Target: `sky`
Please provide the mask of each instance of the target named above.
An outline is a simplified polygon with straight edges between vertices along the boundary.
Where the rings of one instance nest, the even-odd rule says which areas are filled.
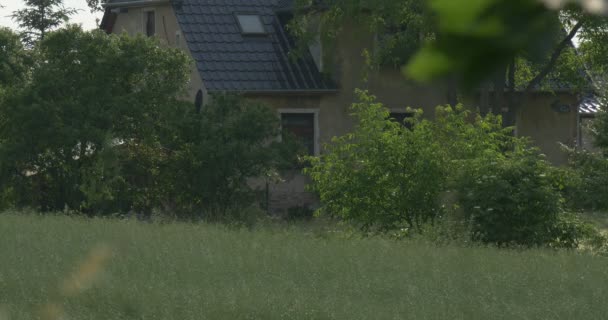
[[[71,17],[70,23],[74,23],[81,24],[83,28],[87,30],[96,28],[96,19],[101,19],[104,14],[100,12],[92,14],[86,4],[86,0],[64,0],[65,7],[79,9],[80,11]],[[13,12],[24,7],[24,2],[21,0],[0,0],[0,4],[5,7],[0,9],[0,26],[9,27],[13,29],[17,29],[17,24],[9,17]]]

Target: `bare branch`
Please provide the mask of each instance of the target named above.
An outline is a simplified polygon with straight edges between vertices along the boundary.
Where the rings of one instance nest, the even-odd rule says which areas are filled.
[[[570,45],[572,40],[584,24],[584,21],[581,20],[575,25],[569,33],[558,45],[555,49],[551,56],[551,58],[547,65],[533,78],[527,86],[525,90],[526,95],[530,92],[543,81],[546,76],[552,71],[556,64],[564,49],[565,49]]]

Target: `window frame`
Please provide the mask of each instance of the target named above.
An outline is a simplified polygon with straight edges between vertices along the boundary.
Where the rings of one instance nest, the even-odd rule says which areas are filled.
[[[246,36],[267,36],[269,33],[265,25],[261,14],[256,12],[235,12],[234,14],[234,18],[238,24],[241,35]],[[239,17],[240,16],[256,16],[259,20],[260,23],[263,30],[262,32],[247,32],[244,28]]]
[[[411,118],[415,116],[415,112],[412,110],[408,108],[393,108],[389,109],[389,119],[392,119],[391,115],[396,114],[403,114],[407,115],[403,118]],[[403,122],[396,121],[400,124],[405,126],[410,129],[411,129],[411,125],[407,125]]]
[[[319,109],[315,108],[278,108],[277,111],[277,115],[279,119],[280,128],[280,132],[278,137],[278,141],[282,141],[283,126],[282,125],[282,114],[313,114],[314,148],[314,152],[313,156],[320,156],[320,139],[319,116]]]

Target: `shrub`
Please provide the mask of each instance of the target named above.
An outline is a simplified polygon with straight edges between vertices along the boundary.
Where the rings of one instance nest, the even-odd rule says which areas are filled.
[[[555,186],[552,168],[536,150],[521,144],[513,151],[503,155],[491,152],[469,161],[457,178],[456,186],[460,195],[460,201],[465,213],[472,224],[472,233],[474,240],[501,245],[536,246],[553,245],[563,247],[575,247],[587,235],[582,224],[572,216],[562,214],[562,198]]]
[[[361,102],[353,104],[352,110],[358,122],[354,132],[334,139],[332,143],[326,146],[326,152],[321,157],[311,159],[311,167],[304,170],[313,180],[312,188],[319,194],[322,204],[321,211],[354,223],[366,230],[388,231],[405,227],[418,228],[423,224],[432,220],[440,214],[440,206],[438,196],[444,185],[446,174],[445,158],[438,144],[434,142],[429,124],[414,118],[413,131],[400,124],[389,120],[389,112],[371,96],[364,92],[358,92]]]
[[[358,123],[353,133],[334,139],[333,143],[326,146],[326,153],[312,161],[312,167],[306,170],[313,180],[313,189],[318,192],[322,203],[321,212],[336,216],[360,226],[365,231],[387,232],[397,237],[410,236],[416,233],[434,233],[436,239],[458,239],[462,233],[470,232],[472,240],[501,245],[575,247],[589,235],[588,226],[571,216],[562,214],[563,199],[557,187],[555,170],[526,139],[513,137],[511,128],[503,128],[500,116],[491,115],[483,116],[473,114],[461,107],[437,107],[434,121],[422,120],[419,114],[411,120],[411,129],[389,120],[387,110],[366,92],[359,92],[361,102],[352,106]],[[445,194],[456,194],[456,203],[464,213],[460,221],[454,220],[459,214],[449,215]]]
[[[577,214],[571,213],[563,213],[559,215],[552,229],[552,239],[549,245],[554,247],[565,248],[578,248],[583,244],[589,245],[591,250],[602,250],[605,244],[605,239],[599,231],[596,226],[591,223],[583,221]]]
[[[173,206],[175,212],[184,215],[203,215],[211,219],[221,218],[230,212],[250,206],[255,198],[255,192],[248,183],[250,179],[270,175],[288,155],[288,151],[280,143],[272,142],[279,133],[279,123],[275,113],[269,108],[261,104],[245,100],[238,96],[230,95],[218,95],[213,97],[212,102],[206,106],[201,114],[191,113],[187,114],[190,120],[182,122],[177,131],[181,139],[171,153],[161,175],[163,187],[166,191],[167,202]]]
[[[467,161],[475,159],[485,152],[500,154],[512,149],[521,139],[513,137],[510,128],[502,128],[501,117],[492,115],[482,116],[474,114],[460,106],[436,107],[435,121],[423,120],[420,113],[410,120],[411,129],[389,120],[387,110],[366,92],[359,92],[361,102],[353,105],[353,112],[359,123],[353,133],[334,139],[333,143],[326,147],[326,153],[318,159],[313,159],[311,168],[306,171],[313,179],[313,189],[319,193],[323,205],[321,211],[335,215],[360,225],[365,229],[375,227],[381,231],[398,230],[404,227],[420,231],[423,224],[434,221],[444,211],[440,195],[450,187],[449,183],[454,174],[468,165]]]
[[[593,135],[593,139],[594,145],[600,149],[604,154],[604,155],[608,155],[608,111],[605,106],[608,104],[608,100],[604,94],[603,96],[599,97],[600,102],[603,106],[600,111],[597,115],[595,121],[593,121],[591,127],[591,131]]]
[[[560,170],[560,175],[559,186],[566,200],[567,206],[575,210],[586,210],[601,211],[608,210],[608,159],[603,156],[603,154],[589,151],[569,149],[569,163],[568,167]]]
[[[286,220],[291,222],[304,221],[308,221],[314,218],[314,210],[306,206],[295,206],[293,207],[288,208],[287,213]]]
[[[250,205],[255,192],[248,185],[248,179],[268,174],[291,149],[272,142],[278,134],[279,123],[275,113],[261,104],[247,103],[235,96],[216,96],[201,114],[196,113],[192,104],[178,101],[187,84],[190,60],[182,51],[161,46],[155,39],[142,36],[108,35],[101,31],[85,32],[76,25],[49,34],[35,48],[34,62],[25,82],[0,99],[0,207],[30,207],[43,211],[61,211],[67,208],[89,214],[136,213],[150,216],[155,209],[172,210],[175,215],[188,217],[215,214],[224,215]],[[5,70],[0,70],[0,87],[8,76]],[[5,31],[0,29],[0,44],[5,37]]]

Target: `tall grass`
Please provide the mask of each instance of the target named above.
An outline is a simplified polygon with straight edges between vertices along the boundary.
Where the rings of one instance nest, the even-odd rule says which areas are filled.
[[[436,247],[429,245],[378,239],[354,240],[315,237],[299,232],[230,230],[218,226],[174,224],[158,225],[133,222],[57,217],[24,216],[0,214],[0,320],[32,319],[389,319],[605,319],[608,315],[608,259],[565,252],[534,250],[522,252],[483,248]]]

